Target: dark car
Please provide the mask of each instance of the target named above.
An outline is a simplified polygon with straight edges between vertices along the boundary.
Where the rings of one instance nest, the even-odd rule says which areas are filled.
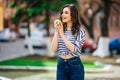
[[[120,37],[116,37],[116,38],[111,39],[109,43],[109,46],[110,56],[113,56],[120,55]]]
[[[91,53],[96,50],[97,46],[95,42],[91,39],[86,41],[85,42],[82,47],[82,53],[88,54]]]

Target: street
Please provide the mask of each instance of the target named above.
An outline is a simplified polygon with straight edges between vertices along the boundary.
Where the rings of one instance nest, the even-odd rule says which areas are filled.
[[[0,61],[11,59],[23,56],[31,55],[28,49],[24,48],[24,39],[19,39],[19,37],[16,41],[4,42],[0,42]],[[42,55],[46,55],[47,54],[47,50],[45,49],[34,49],[34,54]]]

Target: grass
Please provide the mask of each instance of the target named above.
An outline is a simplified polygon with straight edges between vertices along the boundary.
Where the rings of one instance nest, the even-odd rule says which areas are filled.
[[[57,58],[50,58],[38,56],[37,55],[35,56],[31,56],[23,57],[11,60],[4,61],[0,62],[0,66],[44,66],[42,67],[47,66],[56,66],[57,64]],[[98,66],[94,65],[94,62],[92,61],[82,61],[84,65],[85,68],[101,68],[104,66]]]

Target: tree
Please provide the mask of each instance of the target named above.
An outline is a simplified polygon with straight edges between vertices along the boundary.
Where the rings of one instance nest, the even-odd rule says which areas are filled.
[[[65,4],[71,3],[74,4],[78,4],[77,0],[64,0],[66,1],[62,0],[13,0],[11,7],[14,8],[16,8],[16,13],[12,18],[13,23],[17,25],[18,24],[22,21],[26,20],[27,21],[34,15],[40,14],[41,13],[45,11],[46,20],[45,18],[45,20],[47,32],[47,36],[49,36],[49,26],[50,18],[51,14],[49,14],[53,11],[58,11],[56,12],[60,11],[61,6]]]
[[[13,0],[13,2],[11,4],[11,8],[15,8],[16,9],[16,13],[13,15],[11,19],[14,25],[15,23],[16,26],[20,25],[18,24],[22,22],[27,22],[27,25],[26,25],[28,29],[28,37],[27,38],[29,43],[28,48],[30,52],[30,54],[34,54],[34,50],[33,50],[31,41],[30,37],[31,33],[30,25],[31,21],[29,21],[35,17],[35,16],[41,13],[42,13],[43,9],[44,8],[41,9],[40,7],[44,7],[45,6],[43,2],[43,0],[36,0],[38,1],[32,0]],[[43,3],[42,5],[40,4]]]
[[[86,28],[88,32],[91,39],[94,39],[93,27],[95,16],[96,18],[97,12],[98,14],[101,10],[101,4],[98,2],[93,0],[89,0],[91,1],[87,3],[84,5],[88,5],[85,10],[82,14],[81,18],[80,16],[81,22]],[[93,6],[96,4],[97,4],[97,6]]]
[[[100,37],[97,50],[93,53],[93,55],[103,57],[110,56],[109,49],[108,51],[109,37],[108,39],[109,36],[108,29],[109,31],[108,27],[109,29],[108,24],[108,23],[110,15],[111,10],[113,7],[116,11],[120,11],[116,8],[115,8],[113,4],[118,5],[120,5],[120,1],[118,0],[102,0],[102,5],[101,3],[102,7],[102,10],[103,14],[101,20],[101,37]]]

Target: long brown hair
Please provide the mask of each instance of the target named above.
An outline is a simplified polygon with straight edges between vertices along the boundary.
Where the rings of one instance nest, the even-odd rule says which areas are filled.
[[[65,7],[71,8],[70,9],[71,13],[70,16],[71,14],[72,26],[72,34],[74,35],[78,33],[81,25],[80,22],[80,18],[79,13],[77,7],[73,4],[67,4],[63,6],[60,13],[60,19],[62,22],[61,14],[62,16],[63,10]],[[64,31],[67,30],[67,24],[65,23],[63,23],[63,27]]]

